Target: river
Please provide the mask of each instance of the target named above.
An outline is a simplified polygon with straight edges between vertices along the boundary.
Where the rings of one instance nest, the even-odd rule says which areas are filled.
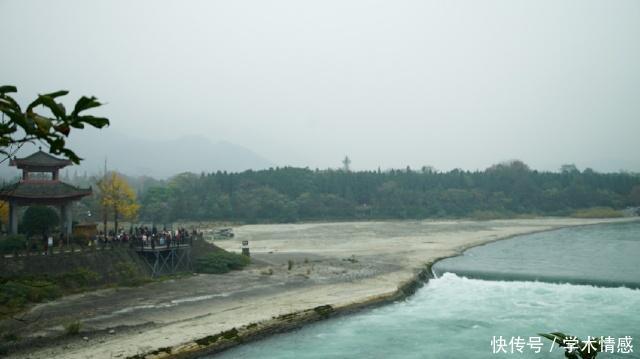
[[[433,268],[436,276],[407,300],[313,324],[296,331],[278,335],[229,350],[217,356],[223,358],[487,358],[499,357],[536,358],[563,358],[562,351],[545,339],[541,339],[542,346],[537,344],[540,332],[562,331],[585,339],[589,336],[609,336],[615,343],[610,347],[615,353],[600,353],[597,358],[640,358],[640,232],[640,222],[634,222],[570,228],[521,236],[488,244],[467,250],[463,255],[438,262]]]

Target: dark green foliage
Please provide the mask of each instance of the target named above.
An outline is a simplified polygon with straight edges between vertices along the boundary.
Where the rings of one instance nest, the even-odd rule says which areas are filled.
[[[209,253],[195,260],[195,270],[200,273],[217,274],[221,274],[226,273],[232,270],[237,270],[241,269],[250,263],[249,257],[221,250],[217,250],[217,251]]]
[[[591,207],[593,208],[583,209],[579,210],[573,213],[572,216],[578,218],[614,218],[623,217],[623,214],[621,212],[609,207]]]
[[[77,335],[80,331],[81,326],[81,322],[79,321],[75,321],[67,323],[64,326],[66,336],[67,335]]]
[[[327,318],[334,312],[334,308],[330,305],[322,305],[324,306],[320,306],[313,308],[314,312],[315,312],[323,318]]]
[[[59,223],[59,218],[57,213],[53,208],[46,206],[30,206],[24,213],[22,221],[21,230],[27,234],[27,236],[38,235],[51,232]]]
[[[485,220],[502,219],[512,217],[512,215],[508,213],[489,210],[477,210],[472,212],[469,216],[473,219],[478,220]]]
[[[4,312],[12,312],[20,309],[29,303],[34,303],[57,298],[62,294],[60,287],[51,281],[43,280],[10,280],[0,284],[0,308],[6,308],[0,312],[0,314]]]
[[[100,287],[104,282],[104,278],[98,273],[83,267],[78,267],[59,275],[53,276],[45,274],[34,276],[12,277],[13,278],[0,277],[0,317],[18,312],[31,303],[36,303],[56,299],[64,294],[75,293],[92,288]],[[147,279],[142,277],[128,264],[121,263],[116,266],[116,276],[121,281],[120,285],[135,285],[146,283]]]
[[[239,340],[238,331],[235,327],[231,329],[220,333],[195,340],[198,345],[205,346],[212,344],[216,342],[221,339],[232,340]]]
[[[0,254],[11,254],[15,253],[20,252],[26,249],[27,244],[26,243],[26,238],[22,235],[9,235],[0,239]]]
[[[169,199],[170,201],[171,192],[169,188],[161,187],[153,187],[149,189],[141,199],[141,211],[140,215],[150,221],[154,224],[163,225],[169,222],[170,213]]]
[[[138,286],[145,283],[149,281],[149,279],[145,277],[141,276],[132,263],[124,263],[120,262],[115,267],[117,274],[117,278],[119,278],[118,284],[124,286]]]
[[[59,91],[40,95],[23,110],[14,98],[9,94],[17,92],[17,87],[9,85],[0,86],[0,112],[6,116],[0,124],[0,154],[9,157],[15,154],[15,149],[9,148],[12,145],[38,141],[48,144],[51,154],[61,154],[75,163],[79,163],[81,159],[67,146],[66,141],[72,128],[82,129],[87,125],[98,128],[102,128],[109,125],[109,119],[83,114],[83,112],[103,105],[94,97],[82,96],[76,103],[73,110],[68,113],[65,107],[61,102],[57,102],[57,98],[67,95],[68,91]],[[47,109],[52,116],[47,113],[37,113],[43,107]]]
[[[242,190],[236,193],[235,210],[245,214],[246,220],[251,221],[262,221],[291,222],[297,219],[295,204],[284,195],[271,188],[262,186],[261,187]]]
[[[249,223],[262,222],[290,222],[301,220],[403,218],[472,217],[479,219],[508,218],[523,215],[570,215],[579,209],[594,207],[607,207],[619,209],[629,205],[640,205],[640,176],[627,173],[598,173],[589,169],[580,172],[569,165],[563,172],[541,172],[533,170],[519,160],[493,166],[483,171],[461,171],[437,172],[426,168],[422,171],[401,170],[373,171],[314,170],[290,167],[238,173],[219,172],[199,175],[184,173],[148,189],[143,193],[141,215],[144,220],[156,222],[168,215],[168,220],[235,220]]]
[[[77,269],[67,272],[58,278],[57,278],[56,282],[63,286],[64,288],[73,289],[83,288],[98,284],[102,277],[97,273],[85,268],[77,268]]]
[[[635,185],[637,186],[634,186],[629,195],[629,204],[633,206],[640,206],[640,185]]]

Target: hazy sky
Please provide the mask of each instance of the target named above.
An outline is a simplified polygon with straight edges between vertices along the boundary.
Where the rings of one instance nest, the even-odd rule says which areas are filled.
[[[194,135],[240,144],[282,166],[337,167],[346,153],[356,169],[431,165],[439,169],[481,169],[503,160],[518,158],[536,168],[554,170],[567,161],[605,171],[624,168],[640,172],[640,0],[566,1],[472,0],[412,1],[301,1],[232,0],[224,1],[58,1],[0,0],[0,83],[17,85],[23,103],[40,92],[69,88],[74,98],[89,93],[108,103],[101,112],[113,120],[110,130],[141,138],[171,139]]]

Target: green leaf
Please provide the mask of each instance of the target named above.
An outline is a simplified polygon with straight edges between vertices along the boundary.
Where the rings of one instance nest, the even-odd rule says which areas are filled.
[[[50,94],[40,95],[38,95],[38,98],[31,103],[29,105],[27,108],[27,112],[29,112],[35,107],[39,105],[44,104],[48,107],[51,108],[51,102],[55,103],[54,98],[57,97],[64,95],[68,93],[68,91],[58,91]],[[46,99],[50,100],[47,105],[44,101],[48,100]]]
[[[77,118],[77,121],[84,122],[91,125],[92,126],[97,128],[101,128],[109,125],[111,123],[110,122],[107,118],[91,116],[92,115],[88,115],[86,116],[81,116]]]
[[[66,110],[65,106],[61,103],[57,103],[57,105],[59,109],[62,113],[63,114],[63,118],[66,118]]]
[[[69,135],[71,127],[78,128],[84,128],[87,124],[97,128],[107,127],[110,123],[107,118],[94,116],[80,116],[80,112],[103,105],[94,97],[81,97],[76,103],[72,115],[67,115],[67,111],[62,103],[58,103],[55,99],[68,94],[67,90],[62,90],[40,95],[32,102],[28,106],[24,112],[16,101],[6,93],[17,92],[17,87],[9,85],[0,86],[0,112],[8,116],[0,125],[0,155],[5,147],[18,142],[32,142],[39,141],[48,146],[51,154],[62,154],[75,163],[79,163],[82,159],[66,146],[65,138]],[[42,116],[33,109],[40,105],[47,107],[54,116]],[[12,137],[19,131],[21,136],[17,139]]]
[[[82,159],[83,158],[78,157],[72,150],[64,148],[61,152],[70,160],[74,163],[77,164],[79,164]]]
[[[51,98],[55,98],[61,96],[67,95],[70,92],[66,90],[60,90],[58,91],[47,94],[42,95],[42,96],[46,96]]]
[[[33,112],[31,110],[37,106],[42,104],[42,96],[39,95],[37,99],[30,103],[26,110],[27,113]]]
[[[73,117],[77,117],[80,112],[93,108],[98,107],[102,105],[97,99],[96,97],[90,97],[82,96],[76,103],[73,111],[71,115]]]
[[[17,88],[15,86],[9,85],[2,85],[4,86],[0,86],[0,94],[10,93],[14,93],[17,92]]]
[[[22,127],[25,122],[24,116],[21,112],[7,111],[1,111],[5,114],[16,124]]]
[[[34,120],[36,124],[43,132],[48,133],[52,125],[52,123],[50,119],[36,114],[34,117]]]
[[[21,112],[21,109],[19,105],[12,97],[4,95],[5,94],[0,94],[0,99],[2,102],[3,111],[4,113],[5,109],[9,109],[17,112]]]
[[[54,139],[49,138],[45,138],[45,140],[49,143],[50,147],[50,153],[57,154],[61,153],[64,148],[65,142],[63,138],[59,137],[54,137]]]
[[[34,132],[37,128],[36,122],[34,121],[34,117],[37,116],[33,113],[27,113],[27,115],[25,118],[24,124],[22,125],[21,126],[26,133],[33,134]]]
[[[64,119],[66,117],[66,113],[65,112],[64,107],[60,107],[59,104],[54,101],[53,98],[47,96],[41,95],[43,96],[39,96],[40,102],[45,106],[50,109],[53,114],[58,118]]]

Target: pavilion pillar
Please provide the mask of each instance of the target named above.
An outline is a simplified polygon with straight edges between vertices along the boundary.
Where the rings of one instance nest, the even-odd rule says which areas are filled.
[[[10,202],[9,203],[9,233],[13,235],[17,234],[18,232],[18,206],[12,201]]]
[[[72,222],[71,207],[71,203],[65,203],[60,206],[61,220],[61,231],[68,240],[72,233]]]
[[[60,220],[60,231],[63,236],[66,231],[66,225],[65,214],[66,214],[65,210],[65,206],[66,205],[62,204],[59,206]]]
[[[72,220],[71,203],[67,203],[65,206],[65,210],[66,212],[65,216],[66,220],[65,234],[66,234],[68,238],[70,238],[72,233]]]

